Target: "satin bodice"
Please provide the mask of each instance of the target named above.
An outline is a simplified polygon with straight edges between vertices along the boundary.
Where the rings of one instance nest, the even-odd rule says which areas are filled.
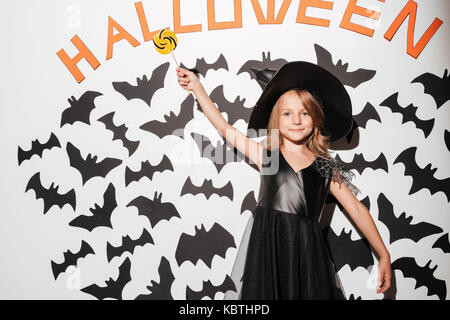
[[[298,215],[302,217],[308,217],[318,222],[323,209],[328,192],[330,181],[330,177],[321,175],[317,169],[320,161],[317,157],[312,164],[296,172],[293,169],[286,160],[278,148],[273,150],[264,149],[259,193],[257,205],[265,207],[270,207],[275,210]]]

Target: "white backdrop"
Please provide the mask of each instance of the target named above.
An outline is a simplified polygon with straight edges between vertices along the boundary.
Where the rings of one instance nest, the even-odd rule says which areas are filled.
[[[221,136],[195,107],[193,119],[185,125],[184,139],[172,136],[160,137],[139,128],[150,120],[166,121],[163,115],[178,114],[187,95],[177,84],[173,57],[156,52],[151,41],[144,41],[133,1],[2,1],[0,5],[0,23],[3,43],[1,54],[1,146],[0,187],[2,197],[0,223],[0,299],[96,299],[80,289],[93,284],[105,287],[105,280],[118,278],[120,265],[128,258],[131,262],[130,281],[125,284],[121,296],[124,300],[150,293],[146,286],[172,278],[158,269],[167,258],[173,278],[168,298],[185,299],[187,287],[198,292],[208,279],[217,287],[230,272],[250,211],[241,212],[242,201],[250,191],[259,192],[259,173],[244,162],[230,162],[219,172],[210,160],[201,157],[190,133],[201,133],[214,143],[221,143]],[[376,29],[371,38],[339,27],[349,1],[334,1],[333,10],[310,8],[307,15],[331,20],[329,27],[295,23],[300,0],[292,1],[283,23],[259,25],[250,1],[242,1],[242,28],[208,30],[206,1],[181,0],[181,24],[202,24],[202,31],[177,34],[179,42],[174,53],[178,61],[191,68],[203,57],[207,63],[214,63],[222,53],[229,69],[209,70],[201,80],[208,93],[222,85],[225,98],[232,103],[239,95],[247,108],[253,107],[261,92],[260,85],[246,73],[236,74],[248,60],[261,60],[263,54],[270,53],[272,59],[301,60],[317,63],[317,45],[330,52],[333,64],[348,63],[348,71],[364,69],[377,71],[375,76],[354,88],[346,86],[353,102],[353,114],[358,115],[369,102],[381,120],[371,120],[355,131],[350,142],[344,139],[332,147],[344,162],[349,163],[360,153],[368,163],[383,155],[386,159],[388,171],[359,162],[355,164],[356,184],[361,190],[360,200],[368,197],[372,216],[391,255],[392,262],[403,263],[395,272],[395,293],[385,297],[395,299],[448,299],[450,280],[448,179],[450,175],[450,154],[444,133],[450,130],[450,106],[448,100],[439,108],[433,95],[425,93],[423,84],[411,81],[427,72],[442,78],[449,66],[449,26],[450,4],[447,0],[419,1],[414,33],[415,44],[435,18],[444,21],[417,59],[407,54],[407,20],[403,23],[390,42],[383,35],[408,1],[358,1],[358,5],[382,12],[378,25],[363,17],[353,16],[352,22]],[[232,235],[236,246],[210,257],[209,264],[204,261],[177,263],[176,252],[183,234],[193,235],[202,225],[208,230],[216,223]],[[121,159],[122,163],[103,178],[95,177],[83,184],[80,172],[70,165],[66,149],[68,141],[79,149],[83,158],[89,154],[98,156],[99,161],[107,157]],[[128,82],[136,86],[136,78],[151,77],[154,70],[166,62],[170,63],[162,88],[156,91],[149,105],[139,99],[128,100],[113,87],[112,82]],[[370,285],[370,268],[345,264],[338,271],[348,298],[382,299]],[[91,215],[89,208],[103,205],[103,195],[110,182],[114,185],[117,205],[111,216],[111,227],[99,227],[91,231],[69,225],[78,215]],[[171,202],[180,215],[153,225],[128,203],[140,195],[152,199],[156,191],[162,194],[162,202]],[[86,78],[78,84],[55,53],[63,48],[71,58],[77,52],[70,39],[79,36],[102,64],[94,71],[84,59],[78,65]],[[61,194],[74,189],[76,196],[76,210],[69,205],[53,206],[44,214],[44,202],[31,190],[24,192],[31,177],[38,172],[45,189],[53,183]],[[70,106],[68,99],[74,96],[77,100],[87,91],[101,92],[90,115],[90,124],[78,122],[61,126],[61,113]],[[173,26],[173,1],[144,1],[143,5],[150,30]],[[138,172],[142,162],[159,163],[164,154],[170,159],[173,169],[155,173],[152,179],[144,178],[125,186],[124,179],[126,167]],[[213,194],[207,199],[204,194],[180,194],[188,176],[197,187],[210,178],[217,189],[231,182],[234,199]],[[142,44],[134,48],[124,40],[114,44],[112,59],[106,60],[109,15]],[[128,151],[98,119],[114,110],[114,123],[127,125],[127,139],[140,142],[137,150],[130,156]],[[149,231],[154,241],[107,261],[107,242],[118,247],[126,235],[136,240],[144,230]],[[96,252],[80,259],[55,279],[50,262],[62,263],[64,251],[78,252],[83,240]],[[417,147],[414,159],[409,158],[407,165],[416,163],[421,169],[430,164],[436,171],[432,175],[441,182],[419,175],[406,175],[404,163],[394,163],[399,154],[412,147]],[[378,200],[382,193],[393,206],[393,213],[398,219],[402,213],[412,218],[411,225],[426,223],[417,227],[401,225],[398,221],[390,226],[381,221]],[[52,132],[62,144],[18,164],[18,149],[30,150],[34,139],[47,142]],[[352,230],[351,239],[355,241],[363,237],[336,205],[331,227],[337,235]],[[216,1],[216,21],[231,21],[234,14],[233,1]],[[396,92],[401,108],[417,106],[415,116],[399,113],[381,104]],[[427,135],[420,127],[423,120],[435,119]],[[242,118],[232,125],[246,133],[247,122]],[[440,80],[441,91],[450,89],[449,82]],[[222,299],[224,293],[219,291],[211,298]],[[261,8],[266,13],[266,1],[261,0]],[[283,1],[276,1],[277,12]],[[399,237],[393,241],[392,231]],[[410,192],[413,184],[419,189]],[[428,85],[436,90],[437,83]]]

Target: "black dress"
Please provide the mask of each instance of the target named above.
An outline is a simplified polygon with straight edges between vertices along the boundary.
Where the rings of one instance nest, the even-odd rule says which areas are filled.
[[[237,289],[226,293],[223,299],[240,299],[244,300],[265,299],[346,299],[332,260],[326,240],[319,225],[321,214],[324,208],[331,180],[345,183],[353,193],[358,193],[358,189],[350,182],[355,174],[345,169],[339,160],[317,157],[311,165],[296,172],[288,163],[279,149],[270,150],[264,149],[259,194],[256,208],[253,211],[242,238],[231,275]]]

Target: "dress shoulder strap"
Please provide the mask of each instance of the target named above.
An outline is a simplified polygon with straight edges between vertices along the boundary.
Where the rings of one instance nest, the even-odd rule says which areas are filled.
[[[356,175],[350,170],[345,168],[344,164],[340,160],[333,158],[328,158],[318,157],[315,162],[317,171],[324,177],[331,179],[331,181],[339,182],[339,186],[344,183],[356,197],[361,191],[351,181]]]

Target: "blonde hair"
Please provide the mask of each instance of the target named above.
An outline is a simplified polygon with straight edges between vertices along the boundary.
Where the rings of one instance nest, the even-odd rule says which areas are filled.
[[[311,93],[306,90],[295,88],[283,93],[277,100],[272,110],[267,128],[267,138],[261,142],[265,147],[270,150],[278,148],[283,145],[283,140],[279,128],[279,114],[280,110],[279,103],[282,96],[289,92],[294,92],[298,97],[303,107],[306,109],[313,119],[314,127],[311,133],[308,137],[305,143],[308,149],[320,157],[331,158],[328,150],[330,146],[330,141],[329,136],[322,135],[321,131],[325,118],[323,111],[319,103]]]

